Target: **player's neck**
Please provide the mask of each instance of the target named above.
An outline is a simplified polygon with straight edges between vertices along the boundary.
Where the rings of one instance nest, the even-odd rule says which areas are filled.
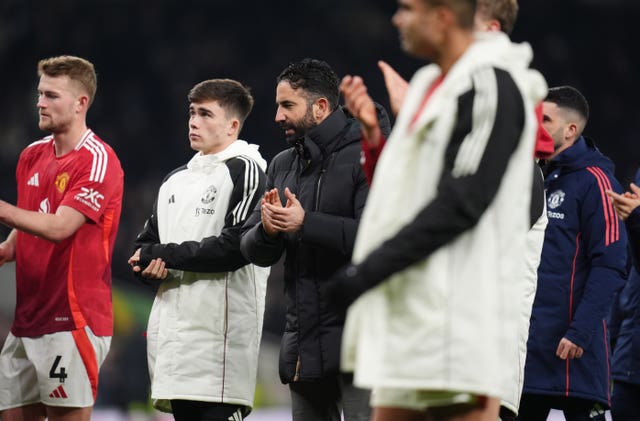
[[[439,66],[443,74],[447,73],[470,46],[473,41],[473,32],[461,29],[453,30],[448,34],[447,42],[436,62]]]
[[[59,157],[65,155],[73,150],[81,140],[83,135],[87,129],[85,121],[72,125],[68,130],[57,133],[54,133],[54,139],[55,155]]]

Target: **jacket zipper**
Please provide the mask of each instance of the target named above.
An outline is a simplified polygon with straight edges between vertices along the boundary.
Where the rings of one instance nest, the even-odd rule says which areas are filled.
[[[300,355],[298,355],[296,364],[295,373],[294,375],[293,382],[295,382],[299,381],[300,374],[301,362]]]
[[[315,202],[313,207],[314,211],[319,211],[320,195],[322,182],[323,178],[329,167],[331,167],[337,153],[334,151],[323,161],[322,168],[319,175],[316,187]]]
[[[316,194],[315,198],[314,211],[318,211],[319,205],[320,193],[322,181],[324,175],[327,169],[323,168],[320,173],[319,177],[318,178],[316,189]]]

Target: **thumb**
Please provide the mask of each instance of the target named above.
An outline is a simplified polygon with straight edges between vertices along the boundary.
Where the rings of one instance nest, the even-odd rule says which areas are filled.
[[[615,202],[615,201],[619,196],[617,193],[611,190],[605,190],[606,195],[613,201]]]
[[[394,78],[394,76],[398,76],[397,72],[387,63],[381,60],[378,62],[378,66],[382,73],[386,85],[389,86],[389,85]]]
[[[392,75],[397,72],[386,62],[382,60],[379,60],[377,64],[379,68],[385,77],[388,75]]]
[[[393,81],[397,81],[404,80],[396,70],[390,65],[384,61],[380,60],[378,63],[378,66],[382,73],[384,78],[387,85]]]
[[[639,196],[640,196],[640,187],[639,187],[634,183],[630,183],[630,187],[633,193]]]
[[[287,198],[288,199],[295,199],[296,197],[296,195],[290,191],[288,187],[286,188],[285,189],[285,195]]]
[[[285,195],[287,199],[287,202],[286,207],[290,207],[291,205],[299,203],[297,199],[295,194],[290,191],[288,187],[286,188],[285,189]]]

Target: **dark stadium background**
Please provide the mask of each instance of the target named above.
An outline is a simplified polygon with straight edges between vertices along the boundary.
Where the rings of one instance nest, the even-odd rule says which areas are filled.
[[[261,145],[262,154],[269,160],[287,145],[274,121],[275,76],[290,62],[310,56],[328,61],[340,76],[349,73],[362,74],[374,99],[388,106],[386,91],[375,61],[384,58],[408,78],[424,62],[407,57],[400,49],[396,31],[389,21],[396,7],[395,1],[367,0],[230,1],[202,0],[41,0],[1,0],[0,5],[0,198],[15,203],[14,171],[18,156],[23,147],[43,134],[37,129],[36,92],[36,64],[40,58],[62,54],[75,54],[89,59],[96,65],[99,81],[97,96],[87,118],[91,128],[117,151],[125,170],[126,190],[120,233],[114,257],[114,284],[125,296],[131,292],[138,297],[151,297],[153,292],[138,285],[130,275],[126,261],[131,253],[130,245],[149,212],[163,175],[191,158],[187,135],[187,92],[194,84],[207,78],[226,77],[237,79],[251,87],[256,103],[240,137]],[[520,14],[512,39],[532,43],[535,55],[533,66],[544,74],[550,86],[570,84],[580,89],[591,103],[591,117],[585,133],[594,138],[600,149],[615,161],[617,178],[626,185],[640,165],[638,134],[640,130],[638,26],[640,15],[640,0],[520,0]],[[282,285],[277,280],[270,284],[265,333],[277,337],[282,325],[280,297]],[[148,303],[137,305],[122,297],[133,319],[144,319]],[[138,325],[121,328],[136,341]],[[0,284],[0,296],[6,290],[9,279]],[[7,227],[0,227],[0,239],[8,233]],[[11,319],[0,311],[5,327]]]

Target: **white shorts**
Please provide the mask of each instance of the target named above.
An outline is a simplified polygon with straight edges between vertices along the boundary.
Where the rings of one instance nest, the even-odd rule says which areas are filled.
[[[94,405],[98,383],[98,371],[104,360],[110,347],[111,337],[96,337],[88,326],[82,329],[54,333],[36,337],[16,337],[10,333],[7,337],[0,356],[0,410],[40,403],[50,406],[69,407],[89,407]]]

